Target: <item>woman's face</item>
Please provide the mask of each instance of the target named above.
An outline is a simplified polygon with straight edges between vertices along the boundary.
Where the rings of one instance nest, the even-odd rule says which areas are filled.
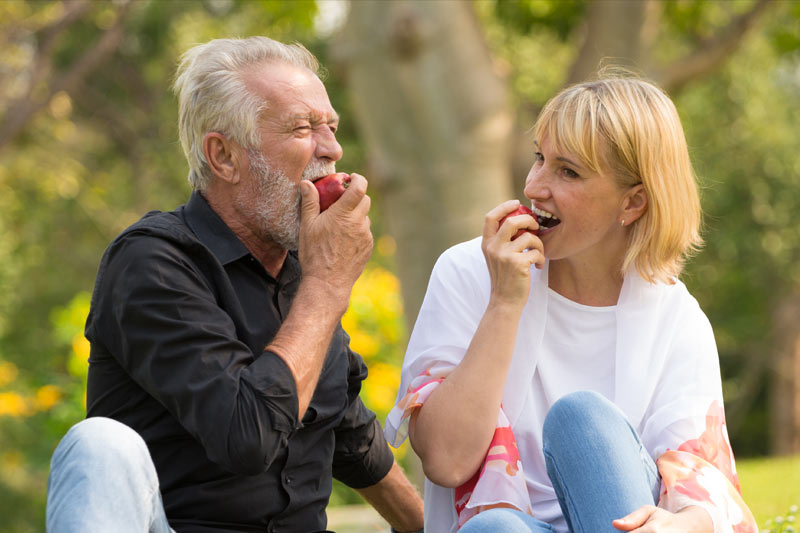
[[[613,268],[621,262],[627,245],[626,233],[621,224],[626,192],[616,184],[611,173],[607,171],[593,172],[574,154],[557,149],[547,138],[542,138],[537,147],[536,160],[527,177],[524,193],[531,201],[540,221],[539,237],[543,241],[545,256],[552,261],[565,259],[595,268]]]

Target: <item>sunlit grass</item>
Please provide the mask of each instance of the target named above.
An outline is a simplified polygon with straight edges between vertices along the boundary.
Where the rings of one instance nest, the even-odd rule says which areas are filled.
[[[737,468],[744,498],[754,515],[759,526],[763,527],[766,521],[780,515],[784,515],[792,505],[800,505],[800,455],[789,457],[765,458],[755,459],[737,460]]]

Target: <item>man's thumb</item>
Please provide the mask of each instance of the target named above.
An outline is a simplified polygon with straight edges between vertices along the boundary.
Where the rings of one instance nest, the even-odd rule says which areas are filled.
[[[301,196],[301,211],[303,217],[314,216],[319,215],[319,194],[314,185],[308,180],[302,180],[299,185]]]

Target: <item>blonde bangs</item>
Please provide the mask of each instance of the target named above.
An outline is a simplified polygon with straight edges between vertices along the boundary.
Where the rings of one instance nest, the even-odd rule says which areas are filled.
[[[594,172],[598,172],[602,170],[601,142],[598,124],[598,115],[596,104],[586,91],[572,91],[568,90],[561,93],[547,104],[538,117],[535,128],[535,133],[537,141],[547,138],[558,150],[567,152],[575,155],[589,168]]]

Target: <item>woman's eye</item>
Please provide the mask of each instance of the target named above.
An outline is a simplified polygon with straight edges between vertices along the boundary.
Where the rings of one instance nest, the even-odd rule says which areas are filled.
[[[579,174],[567,167],[562,167],[562,172],[565,177],[572,178],[578,178]]]
[[[535,152],[535,161],[538,162],[542,162],[544,161],[544,157],[542,153],[540,152]]]

